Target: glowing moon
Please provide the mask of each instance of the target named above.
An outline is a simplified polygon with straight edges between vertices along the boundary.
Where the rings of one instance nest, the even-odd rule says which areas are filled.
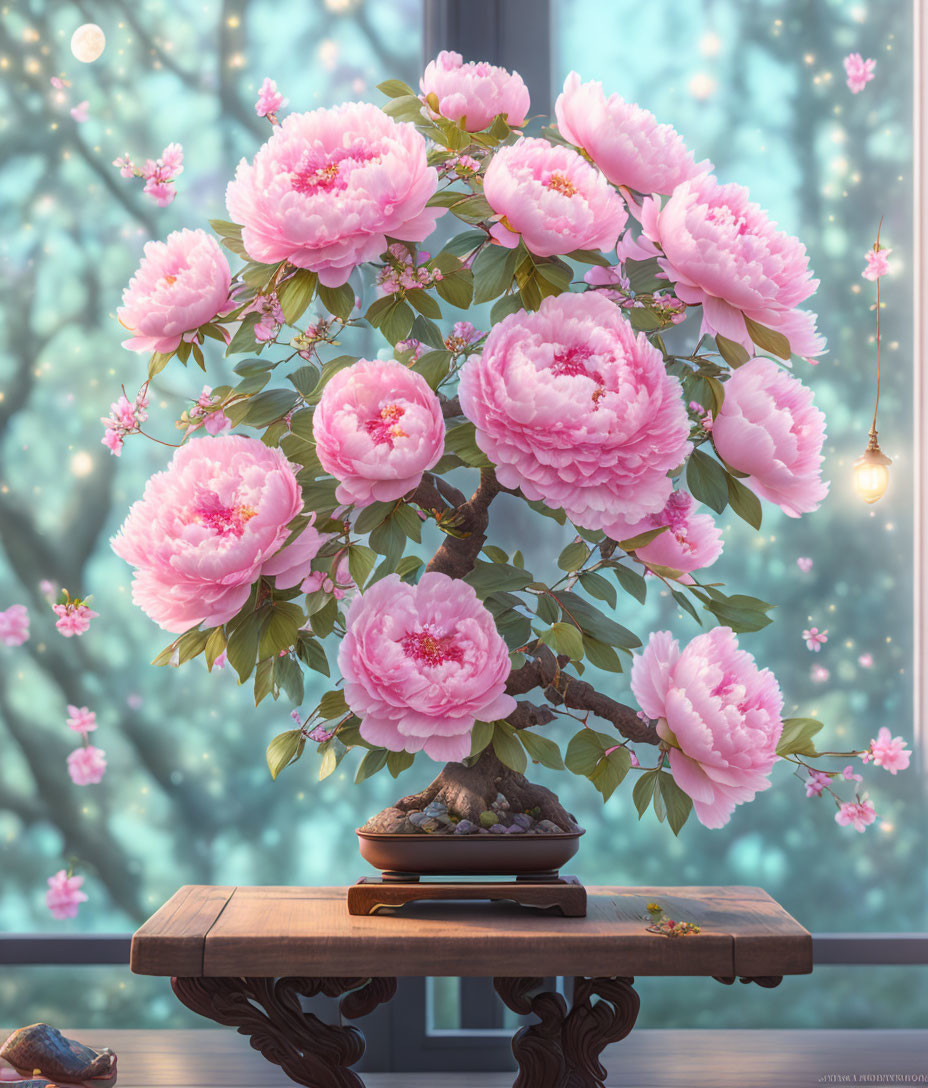
[[[79,26],[73,33],[70,44],[71,52],[77,60],[87,64],[97,60],[101,55],[105,47],[106,39],[103,31],[97,24],[89,23]]]

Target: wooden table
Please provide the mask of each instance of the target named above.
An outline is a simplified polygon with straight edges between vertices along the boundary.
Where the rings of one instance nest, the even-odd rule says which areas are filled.
[[[300,995],[340,997],[341,1018],[355,1020],[393,997],[398,976],[490,976],[502,1001],[518,1014],[534,1013],[540,1021],[517,1031],[512,1046],[520,1068],[514,1088],[598,1088],[606,1076],[598,1058],[604,1047],[625,1037],[635,1024],[639,1005],[633,976],[705,976],[729,984],[739,979],[771,988],[786,975],[812,971],[811,935],[761,889],[752,887],[589,887],[587,918],[565,918],[504,904],[418,903],[394,913],[363,917],[348,915],[344,888],[186,886],[180,889],[132,938],[131,967],[136,974],[171,976],[175,995],[192,1010],[251,1037],[251,1045],[300,1084],[315,1088],[363,1088],[363,1080],[349,1068],[364,1054],[363,1034],[354,1025],[327,1025],[301,1008]],[[699,923],[700,935],[673,939],[647,932],[646,903],[657,901],[671,918]],[[572,1007],[560,994],[540,990],[543,977],[574,977]]]

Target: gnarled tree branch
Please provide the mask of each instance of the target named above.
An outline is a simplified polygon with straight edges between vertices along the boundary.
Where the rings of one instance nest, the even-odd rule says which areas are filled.
[[[489,522],[489,505],[502,489],[492,469],[482,469],[478,488],[467,502],[455,509],[458,516],[457,530],[469,534],[463,537],[447,536],[426,567],[427,572],[440,572],[454,578],[462,578],[473,569],[477,557],[486,540],[486,532]]]

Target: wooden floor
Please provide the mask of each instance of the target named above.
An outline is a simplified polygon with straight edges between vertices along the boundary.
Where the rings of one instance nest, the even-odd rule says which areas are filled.
[[[804,1088],[828,1082],[878,1084],[928,1083],[928,1031],[685,1031],[639,1030],[606,1052],[609,1088]],[[110,1045],[119,1055],[118,1088],[284,1088],[293,1082],[249,1047],[248,1042],[233,1031],[205,1029],[184,1031],[68,1031],[72,1035],[94,1046]],[[368,1074],[364,1077],[369,1088],[510,1088],[513,1074],[417,1073]],[[886,1080],[871,1080],[874,1074],[885,1074]]]

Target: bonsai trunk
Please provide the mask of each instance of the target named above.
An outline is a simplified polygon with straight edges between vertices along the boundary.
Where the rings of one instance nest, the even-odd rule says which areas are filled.
[[[414,832],[418,830],[408,819],[408,813],[422,810],[433,801],[443,804],[451,816],[470,821],[479,826],[482,814],[489,811],[500,795],[508,802],[510,813],[532,813],[537,821],[549,821],[563,832],[579,831],[577,821],[562,806],[553,792],[545,787],[529,782],[525,777],[502,764],[490,748],[484,750],[472,766],[459,763],[448,763],[428,787],[416,794],[401,798],[395,804],[369,819],[362,830],[370,832],[391,833]]]

